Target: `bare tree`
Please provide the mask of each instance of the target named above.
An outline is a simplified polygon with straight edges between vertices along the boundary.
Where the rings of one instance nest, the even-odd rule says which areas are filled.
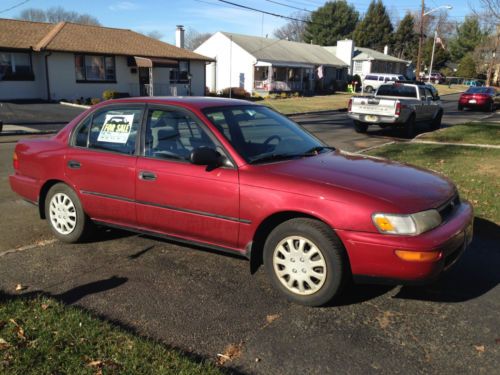
[[[189,50],[194,50],[197,48],[204,42],[213,34],[209,33],[201,33],[194,29],[190,28],[189,27],[185,33],[184,42],[184,47]]]
[[[151,38],[160,40],[164,35],[164,34],[157,30],[152,30],[152,31],[145,33],[145,35]]]
[[[481,18],[482,21],[491,26],[500,24],[500,0],[478,0],[480,10],[472,6],[472,11]]]
[[[46,10],[34,8],[25,9],[18,15],[18,19],[31,21],[42,22],[57,23],[63,21],[71,22],[90,25],[101,25],[97,18],[89,14],[82,14],[72,11],[67,11],[63,8],[59,6],[60,7],[52,7]]]
[[[309,15],[304,13],[299,12],[293,14],[292,17],[299,20],[292,20],[287,23],[281,27],[274,30],[273,33],[274,37],[280,39],[293,41],[300,42],[304,42],[304,35],[307,23],[303,21],[309,20]]]

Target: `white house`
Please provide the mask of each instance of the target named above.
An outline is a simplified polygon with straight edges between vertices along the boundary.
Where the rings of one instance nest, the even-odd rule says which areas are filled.
[[[408,75],[408,68],[411,63],[388,54],[388,47],[386,46],[383,53],[369,48],[355,47],[353,40],[341,40],[337,42],[337,46],[329,46],[324,48],[348,65],[348,70],[349,74],[354,75],[364,76],[371,73],[388,73]]]
[[[184,49],[159,41],[129,30],[77,24],[65,22],[54,24],[4,19],[0,19],[0,100],[21,99],[42,99],[51,100],[101,97],[104,90],[113,90],[130,96],[149,95],[205,95],[205,66],[211,59]],[[178,30],[178,36],[182,36],[183,30],[181,26]]]
[[[231,87],[243,88],[248,92],[266,92],[297,91],[309,93],[317,91],[325,91],[343,88],[347,79],[347,64],[321,47],[317,45],[222,32],[217,32],[196,49],[194,52],[210,57],[215,61],[207,65],[206,82],[210,91],[215,92]]]

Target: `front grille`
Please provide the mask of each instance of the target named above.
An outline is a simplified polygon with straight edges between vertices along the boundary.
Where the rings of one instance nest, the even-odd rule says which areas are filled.
[[[453,214],[460,204],[460,198],[458,194],[458,192],[455,196],[443,205],[438,208],[438,212],[440,213],[442,221],[443,222],[447,221]]]

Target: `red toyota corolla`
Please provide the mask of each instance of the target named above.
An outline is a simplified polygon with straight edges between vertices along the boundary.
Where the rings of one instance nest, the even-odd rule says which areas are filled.
[[[458,110],[462,110],[465,108],[480,108],[487,111],[492,112],[498,107],[500,107],[500,93],[497,93],[495,87],[469,87],[459,98],[458,106]]]
[[[379,159],[351,154],[330,148],[287,118],[265,107],[244,101],[207,98],[133,98],[105,102],[86,111],[50,139],[25,140],[18,143],[13,156],[15,172],[9,179],[12,189],[26,199],[38,205],[40,216],[46,218],[54,234],[63,241],[76,242],[91,234],[95,224],[117,227],[200,245],[248,257],[257,266],[263,262],[274,285],[291,300],[308,305],[320,305],[332,300],[347,280],[390,280],[395,283],[427,281],[434,278],[456,261],[471,240],[473,214],[471,205],[459,198],[456,188],[450,181],[431,172]]]

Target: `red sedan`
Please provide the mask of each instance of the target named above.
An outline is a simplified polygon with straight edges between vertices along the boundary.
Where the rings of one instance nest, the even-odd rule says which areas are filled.
[[[500,107],[500,93],[497,93],[495,87],[469,87],[468,90],[461,94],[458,104],[458,110],[462,110],[465,108],[480,108],[487,111],[492,112],[496,110],[496,108]]]
[[[427,281],[434,278],[454,263],[472,239],[472,205],[460,199],[453,183],[434,173],[384,160],[342,152],[327,146],[293,122],[268,108],[244,101],[209,98],[131,98],[105,102],[86,111],[50,139],[24,140],[17,144],[13,158],[15,173],[9,177],[12,189],[28,201],[38,205],[41,218],[46,218],[55,236],[65,242],[77,242],[90,235],[96,224],[122,228],[204,246],[249,258],[253,269],[263,262],[275,287],[293,301],[309,305],[321,305],[331,300],[348,280],[391,280],[395,283]]]

